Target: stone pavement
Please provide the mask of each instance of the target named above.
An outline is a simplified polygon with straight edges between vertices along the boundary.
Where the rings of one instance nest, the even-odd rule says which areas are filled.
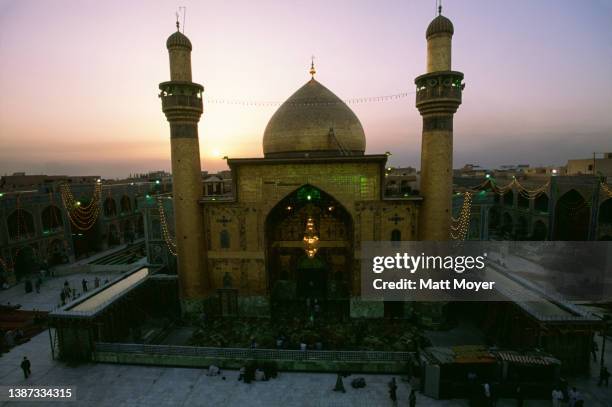
[[[52,406],[114,406],[264,406],[358,406],[391,406],[387,392],[387,383],[392,376],[378,375],[364,375],[368,386],[358,390],[351,388],[349,382],[355,375],[345,379],[346,394],[332,392],[337,377],[333,374],[289,373],[281,372],[278,378],[265,382],[255,382],[248,385],[237,381],[238,372],[225,370],[226,381],[219,377],[207,377],[205,369],[156,367],[101,364],[87,364],[71,367],[51,359],[50,354],[48,332],[43,332],[27,343],[15,348],[0,358],[0,384],[5,385],[64,385],[76,386],[77,402],[54,402]],[[419,395],[418,406],[468,406],[464,401],[436,401]],[[25,380],[19,367],[22,357],[27,355],[32,363],[32,376]],[[399,381],[398,398],[406,406],[409,388],[406,383]],[[41,402],[5,402],[2,406],[40,406]]]
[[[50,359],[49,334],[45,331],[0,358],[0,384],[20,386],[28,385],[51,386],[63,385],[76,387],[77,400],[73,402],[53,402],[51,406],[107,406],[111,407],[178,406],[261,406],[312,407],[391,406],[387,391],[387,385],[392,375],[359,375],[366,378],[367,385],[363,390],[350,388],[350,381],[356,374],[343,380],[347,391],[344,395],[332,391],[336,378],[334,374],[322,374],[290,372],[281,372],[278,378],[265,382],[255,382],[248,385],[237,381],[238,371],[225,371],[226,381],[219,377],[207,377],[205,369],[103,364],[86,364],[72,366]],[[598,394],[592,395],[579,385],[586,397],[585,406],[612,406],[612,390],[601,389]],[[468,407],[466,400],[434,400],[418,394],[417,406]],[[398,397],[400,406],[406,405],[410,388],[407,383],[398,379]],[[19,364],[24,355],[32,361],[32,377],[24,380]],[[23,402],[0,402],[0,406],[39,406],[47,403]],[[526,401],[524,407],[550,406],[549,401]],[[500,400],[497,407],[508,407],[517,405],[514,400]]]
[[[76,387],[76,402],[0,402],[0,406],[37,407],[43,405],[75,407],[79,406],[104,407],[184,406],[313,407],[392,406],[386,389],[392,375],[358,375],[366,378],[367,386],[363,389],[351,389],[350,382],[357,374],[344,379],[345,394],[332,392],[337,377],[333,374],[281,372],[278,378],[265,382],[255,382],[248,385],[237,381],[238,371],[224,371],[227,381],[217,377],[207,377],[205,369],[103,364],[84,364],[77,366],[69,366],[51,358],[49,335],[45,330],[28,342],[12,349],[9,353],[0,356],[0,385],[31,386],[57,386],[62,385]],[[65,279],[80,291],[83,276],[93,283],[94,274],[74,274],[69,276],[52,278],[45,282],[40,294],[33,293],[25,294],[22,284],[0,292],[0,303],[21,303],[25,309],[51,310],[59,300],[59,292]],[[596,379],[583,378],[572,381],[585,396],[585,406],[612,407],[612,389],[597,388]],[[418,393],[417,406],[468,407],[466,400],[433,400]],[[409,385],[398,378],[398,398],[400,406],[408,406]],[[437,342],[443,339],[450,345],[453,339],[465,341],[467,328],[462,326],[455,332],[447,332],[445,338],[439,337]],[[27,356],[32,362],[32,376],[25,380],[19,366],[23,356]],[[524,407],[550,406],[550,401],[526,401]],[[516,406],[516,400],[500,400],[497,407]],[[606,350],[606,358],[612,365],[612,340]],[[109,280],[118,275],[99,275],[102,280],[108,276]]]

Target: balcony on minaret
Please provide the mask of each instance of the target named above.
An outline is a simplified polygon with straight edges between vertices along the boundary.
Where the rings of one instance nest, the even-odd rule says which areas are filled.
[[[203,87],[198,84],[190,82],[183,82],[171,81],[162,83],[159,86],[160,92],[159,96],[162,100],[162,108],[164,112],[168,109],[181,108],[197,110],[201,112],[203,108],[202,97]]]
[[[439,72],[434,72],[422,75],[415,79],[416,89],[416,106],[422,114],[433,113],[454,113],[462,101],[462,91],[465,85],[462,83],[464,75],[460,72],[452,71],[443,71]]]

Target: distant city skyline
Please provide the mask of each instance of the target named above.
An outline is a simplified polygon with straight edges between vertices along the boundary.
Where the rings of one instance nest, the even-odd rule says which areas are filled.
[[[17,172],[76,175],[100,175],[109,179],[171,167],[168,126],[161,109],[156,85],[169,79],[166,39],[174,30],[176,7],[187,6],[185,33],[193,43],[193,79],[205,87],[204,98],[255,101],[283,101],[308,80],[311,55],[315,55],[318,80],[343,99],[414,92],[414,78],[425,72],[426,54],[425,29],[435,14],[435,1],[275,1],[247,2],[77,1],[45,2],[30,0],[0,0],[0,88],[0,174]],[[465,73],[466,90],[454,124],[454,168],[473,163],[489,168],[505,164],[564,165],[567,159],[592,157],[593,152],[612,151],[612,25],[612,3],[601,0],[582,2],[560,0],[504,2],[444,0],[443,13],[454,22],[453,68]],[[215,172],[226,168],[223,157],[261,157],[263,130],[276,108],[207,103],[199,126],[202,169]],[[421,120],[412,95],[393,101],[350,105],[363,124],[367,140],[367,154],[391,152],[389,165],[420,167]]]

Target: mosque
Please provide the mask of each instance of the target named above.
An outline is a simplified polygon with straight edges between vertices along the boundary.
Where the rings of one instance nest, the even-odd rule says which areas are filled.
[[[298,319],[315,300],[325,314],[345,320],[352,318],[405,318],[417,316],[421,326],[442,327],[447,310],[476,317],[479,328],[488,339],[508,349],[542,349],[560,359],[566,372],[588,372],[594,335],[601,328],[601,320],[562,298],[546,296],[531,286],[517,284],[514,290],[528,296],[529,301],[506,301],[486,303],[400,302],[365,301],[361,294],[362,243],[370,241],[444,241],[453,239],[451,216],[453,188],[453,116],[462,100],[463,74],[451,69],[451,46],[454,29],[450,20],[439,13],[427,27],[427,72],[416,78],[416,106],[423,118],[419,194],[385,195],[386,154],[366,154],[366,137],[359,119],[341,99],[315,79],[315,68],[311,67],[311,79],[288,98],[270,118],[263,135],[263,158],[228,158],[233,195],[212,196],[205,192],[200,163],[198,123],[203,112],[204,87],[192,81],[190,40],[178,29],[167,40],[170,63],[170,81],[159,84],[162,109],[170,124],[172,172],[172,194],[148,193],[137,201],[143,216],[149,264],[49,314],[52,349],[58,348],[59,357],[118,363],[178,363],[174,353],[157,357],[168,348],[151,348],[152,356],[120,341],[139,336],[133,328],[152,316],[171,321],[181,312],[193,316],[230,316]],[[167,272],[175,266],[160,267],[164,244],[176,260],[176,276]],[[174,210],[173,221],[165,222],[165,206]],[[342,370],[332,363],[325,366],[330,371]],[[323,366],[317,356],[316,368]],[[245,355],[239,350],[241,365]],[[512,202],[504,202],[508,211]]]
[[[311,78],[282,104],[268,122],[263,135],[263,158],[229,158],[234,195],[229,199],[203,197],[197,127],[203,110],[204,87],[192,81],[190,56],[193,44],[179,29],[167,39],[171,81],[159,84],[162,109],[170,124],[174,220],[180,296],[184,312],[206,311],[228,315],[268,315],[309,298],[317,300],[339,313],[352,317],[403,316],[405,303],[363,302],[360,297],[361,244],[365,241],[449,240],[451,213],[452,185],[453,116],[461,102],[463,73],[451,69],[451,48],[454,25],[440,12],[427,27],[427,72],[416,78],[416,105],[423,118],[420,195],[385,198],[384,185],[387,154],[366,154],[366,136],[358,117],[339,97],[315,79],[316,70],[311,66]]]

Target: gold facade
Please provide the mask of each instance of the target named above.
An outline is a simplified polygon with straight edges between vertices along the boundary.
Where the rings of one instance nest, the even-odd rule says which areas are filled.
[[[323,218],[318,226],[322,245],[329,248],[350,248],[349,256],[330,254],[329,259],[331,273],[339,269],[348,270],[350,297],[358,297],[360,292],[360,270],[361,242],[372,240],[391,240],[392,233],[397,233],[404,240],[415,240],[417,235],[418,199],[382,200],[381,186],[384,175],[385,156],[365,156],[347,160],[329,158],[324,161],[307,163],[302,160],[286,160],[282,163],[267,163],[271,160],[262,159],[229,161],[235,176],[236,198],[231,202],[210,200],[202,201],[208,247],[208,268],[213,289],[223,288],[228,280],[242,297],[261,297],[268,298],[273,288],[271,275],[270,250],[272,245],[301,248],[301,231],[304,225],[297,225],[297,231],[293,233],[289,223],[281,225],[282,235],[278,237],[267,235],[266,228],[272,210],[298,189],[305,186],[311,186],[334,198],[350,216],[350,229],[331,228],[337,221]],[[289,268],[289,256],[281,256],[278,260]],[[345,264],[348,257],[352,264]]]

